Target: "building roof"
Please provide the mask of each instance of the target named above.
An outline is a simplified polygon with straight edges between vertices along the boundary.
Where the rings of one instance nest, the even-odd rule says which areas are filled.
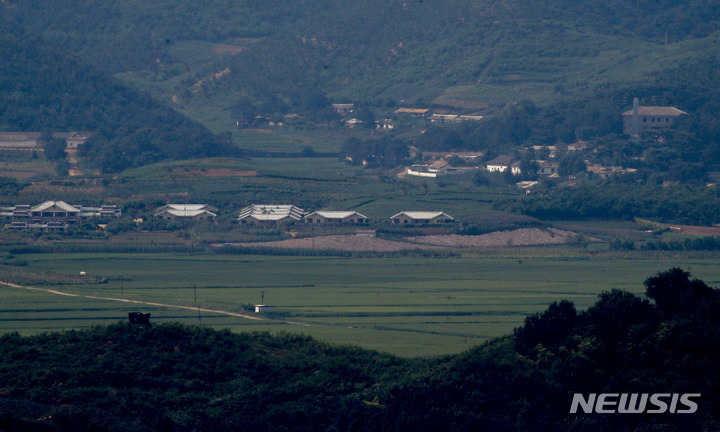
[[[288,218],[296,220],[300,220],[304,212],[302,209],[292,205],[255,204],[252,204],[241,211],[239,219],[243,219],[251,217],[256,220],[269,221],[276,221]]]
[[[432,114],[429,119],[432,121],[433,120],[437,120],[450,121],[455,119],[459,116],[458,115],[452,114]]]
[[[31,211],[34,212],[42,212],[55,207],[67,212],[75,212],[79,213],[81,209],[68,204],[63,201],[46,201],[41,204],[32,208]]]
[[[52,136],[54,138],[65,139],[82,140],[86,140],[92,137],[93,132],[85,131],[78,131],[76,132],[61,132],[53,133]]]
[[[184,211],[195,211],[206,210],[212,212],[219,211],[216,207],[206,204],[167,204],[157,209],[156,212],[157,213],[167,210]]]
[[[155,216],[165,213],[173,215],[177,217],[194,217],[202,214],[206,214],[214,218],[218,215],[205,209],[180,210],[170,208],[159,212],[155,213]]]
[[[308,217],[315,214],[319,215],[328,219],[343,219],[351,216],[356,215],[362,218],[366,218],[367,217],[355,211],[316,211],[305,217]]]
[[[424,114],[430,111],[429,109],[425,109],[405,108],[399,108],[394,113],[416,114]]]
[[[431,170],[440,170],[450,165],[447,161],[443,160],[439,160],[427,166]]]
[[[515,159],[515,157],[508,155],[501,155],[491,160],[486,163],[487,166],[493,165],[494,166],[509,166]]]
[[[0,132],[0,141],[23,141],[27,140],[40,139],[43,133],[37,132]]]
[[[216,207],[205,204],[168,204],[159,208],[155,211],[154,216],[158,216],[162,214],[170,214],[177,217],[187,217],[191,218],[202,214],[206,214],[213,218],[218,215],[214,212],[218,210]]]
[[[541,161],[536,161],[538,164],[539,168],[558,168],[559,166],[559,162],[551,161],[545,161],[539,160]]]
[[[391,217],[394,218],[404,215],[412,219],[433,219],[443,215],[447,218],[455,220],[450,216],[441,211],[436,212],[424,211],[403,211]]]
[[[466,152],[458,151],[452,151],[448,152],[423,152],[424,156],[441,158],[448,159],[454,156],[466,159],[472,159],[485,156],[483,152],[476,152],[464,151]]]
[[[638,114],[642,116],[678,116],[687,114],[687,113],[674,107],[666,106],[640,106],[638,110]],[[623,116],[633,116],[633,109],[623,112]]]
[[[458,118],[458,120],[469,121],[476,121],[480,120],[485,117],[481,115],[460,115]]]

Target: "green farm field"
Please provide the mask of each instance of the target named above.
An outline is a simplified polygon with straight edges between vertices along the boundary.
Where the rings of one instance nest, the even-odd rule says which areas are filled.
[[[19,271],[47,275],[77,276],[84,271],[88,278],[107,278],[100,283],[36,285],[41,291],[1,286],[0,291],[0,330],[28,334],[111,323],[126,319],[129,311],[151,312],[153,321],[172,321],[244,331],[301,332],[332,343],[347,343],[404,356],[424,356],[457,353],[490,338],[508,334],[530,314],[544,310],[553,300],[570,299],[581,309],[592,305],[601,291],[618,288],[642,294],[644,278],[677,265],[713,286],[720,284],[720,264],[715,260],[638,260],[543,258],[439,258],[403,257],[368,258],[175,254],[29,254],[21,257],[29,263]],[[265,303],[274,307],[273,313],[259,315],[252,312],[249,305],[260,303],[263,291]],[[231,314],[245,314],[264,319],[254,320]],[[155,303],[127,303],[120,300]],[[74,295],[61,295],[48,290]]]

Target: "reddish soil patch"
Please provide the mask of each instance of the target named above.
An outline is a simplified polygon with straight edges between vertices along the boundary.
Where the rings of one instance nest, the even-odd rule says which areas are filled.
[[[114,243],[150,244],[177,244],[190,245],[192,244],[192,240],[179,237],[177,233],[173,232],[159,231],[142,231],[140,232],[129,232],[123,233],[109,237],[107,241]]]
[[[12,178],[19,178],[26,179],[41,174],[52,174],[54,171],[50,164],[40,166],[29,163],[18,163],[0,162],[0,176]]]
[[[290,249],[303,249],[326,250],[392,252],[408,250],[432,250],[452,248],[493,248],[517,246],[559,245],[572,243],[578,240],[576,233],[552,228],[548,229],[529,228],[510,231],[505,231],[473,236],[457,235],[435,235],[408,237],[401,241],[395,241],[351,235],[337,235],[314,237],[268,242],[255,242],[231,243],[230,246],[243,247],[260,247]],[[583,237],[584,242],[601,242],[602,240],[590,237]]]
[[[720,227],[693,226],[679,225],[668,225],[668,226],[672,232],[680,233],[695,236],[720,236]]]
[[[38,172],[28,171],[0,171],[0,177],[16,178],[21,179],[26,179],[34,176],[38,174]]]
[[[286,249],[303,249],[326,250],[352,251],[356,252],[363,251],[392,252],[407,250],[426,249],[440,249],[436,246],[405,243],[377,238],[373,238],[353,235],[332,235],[330,236],[312,237],[270,242],[259,242],[231,243],[230,246],[241,247],[262,247]]]
[[[577,241],[577,234],[569,231],[565,231],[553,228],[547,229],[529,228],[510,231],[502,231],[479,235],[437,235],[413,237],[406,238],[408,241],[432,245],[447,247],[472,248],[491,248],[517,246],[559,245],[571,243]],[[602,240],[590,237],[584,237],[582,241],[591,242],[601,242]]]

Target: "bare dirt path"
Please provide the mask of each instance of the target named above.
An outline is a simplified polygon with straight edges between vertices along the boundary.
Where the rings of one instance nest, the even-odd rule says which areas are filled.
[[[67,159],[70,165],[69,172],[69,176],[78,176],[82,175],[82,171],[79,168],[78,161],[76,157],[77,149],[66,149],[67,155]]]
[[[258,321],[266,321],[305,326],[314,326],[311,324],[287,321],[274,320],[267,318],[227,311],[189,306],[176,305],[119,298],[76,294],[50,289],[25,286],[20,285],[3,281],[0,281],[0,284],[13,288],[44,292],[57,295],[107,301],[111,301],[162,307],[188,310],[204,312],[243,318]]]

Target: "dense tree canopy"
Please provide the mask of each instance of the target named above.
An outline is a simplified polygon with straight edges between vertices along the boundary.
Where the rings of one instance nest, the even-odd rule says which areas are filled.
[[[83,152],[94,163],[106,171],[115,171],[164,159],[178,159],[205,156],[233,155],[238,153],[231,144],[215,137],[205,128],[170,109],[157,103],[149,96],[130,89],[91,66],[44,46],[42,42],[13,24],[0,20],[0,43],[3,48],[0,52],[0,130],[13,131],[93,131],[94,135]],[[52,161],[64,158],[63,141],[48,137],[45,141],[46,153]]]

